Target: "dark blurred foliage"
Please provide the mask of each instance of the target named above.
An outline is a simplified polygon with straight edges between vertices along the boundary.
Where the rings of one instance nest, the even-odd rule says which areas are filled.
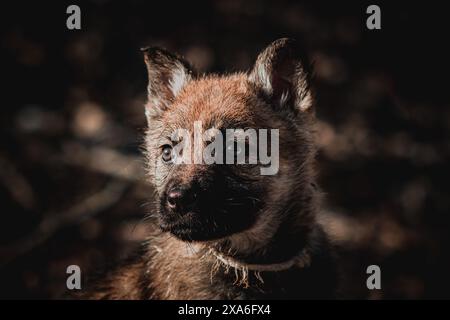
[[[445,8],[437,2],[378,2],[382,10],[382,30],[370,31],[365,28],[367,2],[322,1],[195,1],[171,2],[91,0],[86,2],[74,1],[82,10],[82,31],[69,31],[66,27],[68,1],[46,1],[2,3],[0,37],[2,86],[0,152],[0,298],[53,298],[65,293],[65,268],[72,263],[80,265],[85,275],[128,255],[146,236],[145,214],[151,211],[152,188],[145,181],[142,168],[143,160],[139,148],[145,126],[143,107],[145,96],[146,75],[139,47],[146,45],[160,45],[183,54],[203,72],[229,72],[250,69],[257,52],[276,38],[289,36],[302,42],[315,66],[315,87],[317,99],[320,183],[326,195],[323,221],[339,244],[345,278],[344,289],[347,298],[449,298],[450,272],[449,264],[450,224],[449,172],[447,167],[450,150],[449,135],[450,120],[447,42],[450,37]],[[379,264],[382,271],[382,290],[369,292],[366,287],[366,267],[371,264]]]

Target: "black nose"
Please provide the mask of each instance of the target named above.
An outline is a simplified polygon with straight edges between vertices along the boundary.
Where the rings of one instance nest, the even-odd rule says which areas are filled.
[[[167,203],[168,207],[181,213],[185,213],[195,205],[197,198],[197,194],[193,188],[183,187],[172,187],[167,194]]]

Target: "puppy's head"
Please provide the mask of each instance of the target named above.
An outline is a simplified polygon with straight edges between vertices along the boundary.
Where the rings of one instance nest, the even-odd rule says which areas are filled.
[[[248,234],[258,237],[265,237],[274,232],[286,213],[298,204],[299,200],[309,197],[308,189],[313,177],[311,167],[314,151],[311,126],[313,118],[312,97],[309,88],[307,65],[302,62],[302,55],[292,40],[280,39],[268,46],[258,57],[251,72],[222,76],[198,76],[189,63],[178,56],[158,48],[143,49],[149,78],[146,112],[148,123],[145,147],[150,178],[157,191],[158,213],[162,230],[167,231],[185,241],[208,241]],[[203,153],[223,158],[223,163],[205,161],[196,149],[199,145],[203,147]],[[237,159],[241,155],[246,160],[244,164],[226,164],[226,155],[231,151]],[[262,163],[260,151],[266,146],[272,161]],[[258,135],[256,141],[244,133],[251,129]],[[208,148],[213,141],[222,142],[222,147]],[[227,129],[242,129],[235,132],[235,136],[227,136]],[[191,148],[177,148],[189,139]],[[236,144],[236,137],[243,134],[242,145]],[[192,160],[180,162],[180,156]],[[276,139],[279,145],[271,144]],[[258,134],[266,131],[266,135]]]

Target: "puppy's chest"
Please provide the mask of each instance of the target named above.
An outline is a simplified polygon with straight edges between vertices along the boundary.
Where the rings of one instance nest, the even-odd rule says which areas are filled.
[[[152,293],[151,298],[160,299],[259,299],[288,298],[295,298],[304,296],[308,292],[303,292],[305,281],[310,282],[309,274],[304,274],[303,270],[295,268],[280,272],[257,272],[240,270],[220,264],[214,256],[190,252],[183,249],[169,251],[160,247],[154,247],[148,267],[148,273],[150,277]]]
[[[147,272],[149,276],[152,294],[151,298],[158,299],[236,299],[239,295],[238,289],[228,285],[226,279],[218,274],[214,262],[210,256],[200,253],[194,253],[194,249],[181,247],[175,248],[167,243],[162,246],[155,246],[151,248],[148,263]]]

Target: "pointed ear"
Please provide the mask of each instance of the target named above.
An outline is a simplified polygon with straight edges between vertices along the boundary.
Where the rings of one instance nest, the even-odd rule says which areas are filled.
[[[313,100],[310,90],[310,85],[309,64],[305,62],[304,56],[294,40],[286,38],[276,40],[272,43],[262,52],[259,55],[253,69],[249,75],[249,79],[276,107],[283,108],[289,107],[295,112],[304,112],[312,109]]]
[[[169,107],[177,95],[189,81],[193,78],[194,74],[193,70],[189,63],[179,56],[171,53],[163,49],[155,47],[150,47],[141,49],[144,55],[144,59],[148,73],[148,102],[146,106],[146,111],[147,117],[158,115]]]

